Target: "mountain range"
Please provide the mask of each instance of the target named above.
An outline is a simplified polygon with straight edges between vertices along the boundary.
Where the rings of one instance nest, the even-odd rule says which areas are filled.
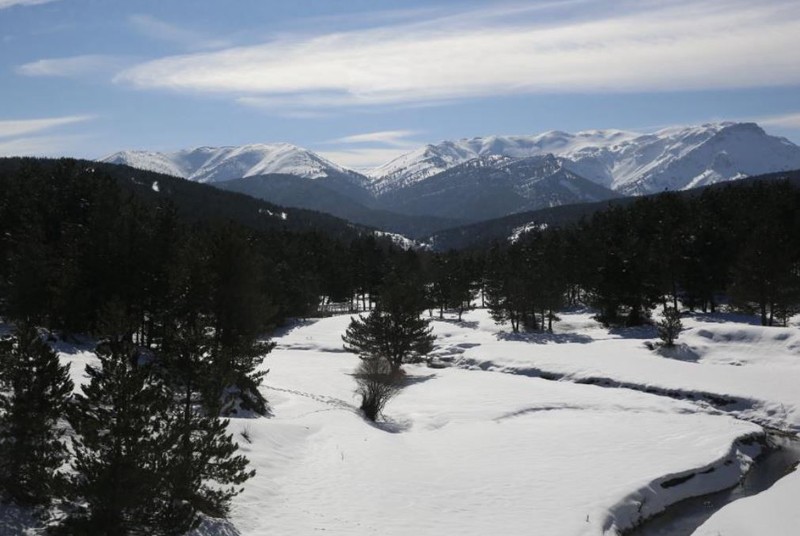
[[[686,127],[673,127],[646,134],[617,130],[592,130],[573,134],[557,131],[527,136],[493,136],[463,139],[427,145],[363,173],[340,166],[308,150],[287,143],[246,145],[238,147],[204,147],[168,153],[124,150],[101,159],[105,162],[123,164],[213,185],[277,203],[327,212],[354,222],[414,236],[423,236],[448,227],[543,208],[654,193],[666,190],[683,190],[760,174],[800,168],[800,147],[783,138],[770,135],[755,123],[722,122]]]

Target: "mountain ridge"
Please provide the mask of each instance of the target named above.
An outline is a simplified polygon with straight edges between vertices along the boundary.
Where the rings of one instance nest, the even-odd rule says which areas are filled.
[[[416,236],[453,220],[476,221],[540,208],[595,201],[628,195],[639,196],[667,190],[677,191],[763,174],[800,168],[800,148],[785,138],[769,135],[755,123],[722,122],[691,126],[667,127],[648,134],[614,129],[587,130],[573,134],[556,130],[525,136],[490,136],[449,140],[420,147],[363,174],[337,164],[309,150],[285,143],[216,147],[207,146],[166,153],[147,151],[121,151],[101,160],[155,171],[246,193],[257,198],[315,210],[324,210],[369,225],[386,222],[382,227],[393,232],[412,231]],[[418,226],[407,217],[434,218]]]
[[[694,126],[668,127],[649,134],[612,129],[589,130],[571,134],[559,130],[525,136],[491,136],[448,140],[416,149],[367,172],[380,192],[406,187],[474,158],[491,155],[519,158],[552,154],[571,161],[570,169],[578,175],[626,195],[640,195],[668,189],[677,190],[765,173],[784,171],[800,167],[800,147],[783,138],[769,135],[755,123],[738,122],[718,122]]]
[[[289,143],[256,143],[239,146],[203,146],[171,152],[145,151],[128,150],[116,152],[99,159],[102,162],[123,164],[142,169],[164,173],[202,183],[212,183],[252,176],[271,174],[289,174],[311,179],[325,178],[334,175],[346,175],[361,176],[357,172],[336,164],[314,152]]]

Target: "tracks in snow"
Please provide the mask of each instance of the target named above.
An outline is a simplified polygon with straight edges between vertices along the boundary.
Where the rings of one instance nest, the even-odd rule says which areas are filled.
[[[286,393],[307,398],[335,408],[353,411],[358,411],[358,408],[351,404],[339,398],[291,389],[277,387],[268,385],[264,385],[263,387],[269,390]]]

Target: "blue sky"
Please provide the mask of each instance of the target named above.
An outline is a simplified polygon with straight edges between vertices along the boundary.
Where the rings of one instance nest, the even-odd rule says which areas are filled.
[[[666,126],[724,120],[758,121],[767,131],[800,143],[800,4],[795,0],[683,0],[401,1],[220,1],[0,0],[0,155],[63,155],[94,158],[122,149],[172,150],[203,145],[232,145],[286,141],[314,150],[342,164],[360,168],[376,165],[420,145],[446,139],[495,134],[531,134],[551,130],[574,131],[603,128],[651,131]]]

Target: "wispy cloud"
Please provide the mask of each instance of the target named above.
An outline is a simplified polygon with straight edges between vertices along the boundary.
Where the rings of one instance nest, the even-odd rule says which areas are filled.
[[[763,126],[769,126],[792,129],[800,129],[800,113],[791,113],[787,114],[757,118],[756,122]]]
[[[85,135],[65,135],[63,136],[41,136],[17,138],[5,140],[0,139],[0,156],[4,157],[9,156],[60,156],[71,154],[82,147],[83,143],[88,139]]]
[[[33,119],[5,120],[0,120],[0,138],[16,136],[21,136],[48,130],[65,125],[83,122],[90,120],[93,116],[83,115],[69,116],[49,118]]]
[[[432,102],[495,95],[528,93],[669,91],[774,86],[800,84],[800,74],[794,55],[785,51],[800,49],[800,7],[794,0],[769,0],[761,2],[712,0],[656,2],[624,2],[625,9],[597,0],[498,6],[415,23],[406,22],[367,29],[311,36],[287,37],[254,46],[228,48],[220,51],[168,57],[140,64],[120,73],[114,80],[140,88],[234,95],[243,104],[281,112],[289,108],[309,110]]]
[[[407,139],[419,133],[418,131],[408,130],[392,130],[390,131],[382,131],[353,135],[338,138],[330,141],[330,143],[341,144],[380,144],[398,147],[407,147],[411,144],[416,145],[417,143]]]
[[[392,130],[350,135],[330,140],[322,145],[335,146],[334,150],[320,151],[320,154],[331,160],[351,168],[364,170],[376,167],[401,155],[422,144],[412,138],[421,132],[412,130]]]
[[[124,58],[106,55],[80,55],[70,57],[41,59],[18,66],[15,72],[27,76],[37,76],[72,77],[116,70],[125,62]]]
[[[128,19],[129,23],[139,32],[155,39],[175,43],[189,50],[216,49],[230,46],[230,42],[220,39],[210,39],[205,35],[199,32],[193,31],[146,14],[131,15]]]
[[[54,0],[0,0],[0,9],[8,8],[16,5],[25,6],[35,5],[53,2]]]
[[[81,142],[86,140],[86,134],[53,134],[52,131],[68,125],[72,125],[91,120],[93,116],[83,115],[48,118],[0,120],[0,156],[49,156],[66,154],[78,148]]]

